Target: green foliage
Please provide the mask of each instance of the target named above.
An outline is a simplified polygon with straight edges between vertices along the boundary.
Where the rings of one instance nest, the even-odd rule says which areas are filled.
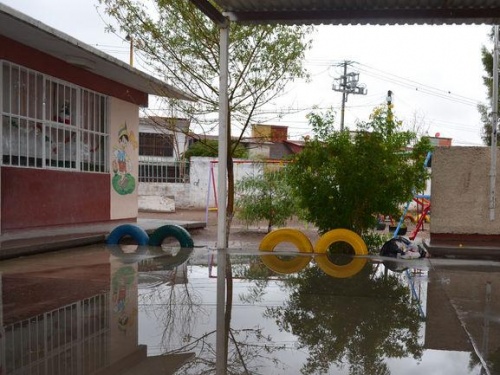
[[[290,191],[290,187],[287,183],[284,171],[280,170],[268,170],[259,175],[245,178],[237,182],[236,189],[238,196],[236,200],[237,216],[249,224],[264,220],[268,221],[268,232],[275,226],[284,226],[287,220],[291,218],[296,213],[295,206],[295,202]]]
[[[206,134],[218,126],[220,67],[220,29],[190,1],[180,0],[99,0],[105,12],[117,22],[123,35],[129,36],[134,43],[136,52],[147,65],[148,69],[165,80],[171,85],[193,96],[197,101],[185,101],[169,99],[169,106],[191,120],[191,124],[201,127]],[[227,140],[232,140],[231,129],[238,129],[240,141],[258,110],[275,98],[283,94],[287,84],[299,78],[308,79],[308,74],[303,65],[305,53],[311,46],[309,35],[314,29],[310,26],[282,25],[245,25],[230,22],[230,41],[228,59],[228,117]],[[234,209],[234,175],[231,153],[227,165],[228,186],[227,193],[227,223],[229,228]],[[108,26],[109,31],[115,31],[112,26]]]
[[[478,111],[481,116],[481,121],[483,124],[483,128],[481,132],[481,137],[485,145],[491,145],[492,127],[492,120],[491,116],[492,110],[491,101],[492,103],[493,83],[493,54],[484,45],[481,50],[481,59],[485,73],[483,77],[483,83],[486,88],[488,100],[487,104],[478,104]],[[489,37],[492,41],[494,38],[493,27]],[[500,146],[500,132],[497,136],[497,141]]]
[[[218,157],[218,140],[205,140],[203,141],[198,141],[194,143],[188,148],[184,154],[184,157],[188,159],[193,156],[212,157]],[[248,158],[248,150],[241,144],[237,144],[236,145],[234,141],[231,147],[232,155],[235,158]]]
[[[363,233],[362,237],[368,249],[369,254],[379,255],[382,245],[392,237],[392,235],[378,233],[374,232],[367,231]]]
[[[287,166],[290,184],[294,195],[298,198],[300,207],[305,213],[305,220],[314,224],[323,232],[337,228],[346,228],[361,234],[373,228],[376,223],[376,215],[381,213],[398,217],[400,205],[411,199],[414,193],[424,190],[428,174],[424,166],[425,159],[431,148],[429,140],[425,137],[417,141],[414,133],[400,130],[402,123],[394,118],[391,107],[381,106],[374,110],[368,122],[359,124],[357,132],[341,131],[333,131],[333,117],[331,113],[323,115],[315,113],[308,116],[315,133],[314,137],[306,142],[304,150]]]
[[[217,116],[206,116],[219,110],[219,79],[220,65],[219,50],[220,32],[219,27],[199,10],[192,2],[183,0],[99,0],[107,14],[116,20],[123,35],[128,35],[133,39],[137,54],[148,63],[148,67],[166,79],[168,83],[194,96],[197,102],[179,101],[172,102],[191,118],[193,122],[210,129],[217,124]],[[287,84],[297,78],[307,78],[307,73],[303,66],[304,52],[311,47],[311,40],[306,40],[312,31],[311,27],[275,25],[243,25],[231,22],[229,54],[229,109],[232,125],[238,125],[243,133],[254,113],[266,103],[282,93]],[[117,31],[111,26],[107,27],[112,31]]]

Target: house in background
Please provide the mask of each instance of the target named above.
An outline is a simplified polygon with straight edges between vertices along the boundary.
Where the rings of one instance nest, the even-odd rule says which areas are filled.
[[[249,159],[269,159],[278,160],[285,159],[291,155],[300,153],[304,147],[304,141],[300,141],[288,140],[288,127],[284,126],[260,124],[256,124],[252,126],[252,132],[251,137],[242,140],[245,144],[249,152]]]
[[[0,4],[0,109],[2,125],[0,131],[2,157],[0,161],[1,231],[38,227],[132,219],[137,218],[139,107],[148,107],[148,94],[191,100],[187,94],[110,56],[11,8]]]
[[[182,156],[188,147],[190,122],[188,119],[160,117],[158,116],[151,116],[139,118],[139,182],[182,182],[183,179],[188,178],[188,164],[182,160]]]

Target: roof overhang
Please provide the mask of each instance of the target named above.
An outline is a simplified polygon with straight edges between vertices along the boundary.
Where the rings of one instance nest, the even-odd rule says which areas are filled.
[[[213,20],[219,23],[220,16],[224,15],[232,21],[245,24],[318,24],[341,25],[377,25],[414,24],[418,25],[471,24],[496,24],[500,22],[500,1],[496,0],[368,0],[356,1],[334,0],[252,0],[212,0],[220,11],[220,15],[214,16],[214,7],[207,12],[209,0],[190,0],[195,4]]]
[[[0,34],[8,38],[50,55],[65,62],[127,86],[148,94],[185,100],[195,101],[195,98],[182,91],[119,60],[70,36],[0,3]]]

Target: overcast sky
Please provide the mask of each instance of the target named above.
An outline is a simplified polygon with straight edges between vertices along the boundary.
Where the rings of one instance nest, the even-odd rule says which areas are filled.
[[[315,106],[322,108],[333,107],[338,113],[337,127],[340,122],[341,93],[332,90],[334,79],[340,77],[342,70],[338,65],[346,60],[353,62],[347,72],[360,72],[359,82],[366,86],[367,95],[350,95],[346,104],[345,125],[353,129],[355,121],[365,121],[374,107],[385,102],[388,90],[393,91],[394,109],[397,117],[405,122],[405,126],[412,128],[415,121],[420,132],[453,138],[453,145],[481,145],[480,131],[482,125],[476,108],[477,102],[486,102],[486,91],[482,83],[481,45],[493,48],[488,38],[490,26],[320,26],[315,29],[313,49],[306,56],[306,65],[312,75],[312,83],[298,82],[290,86],[287,95],[269,106],[270,111],[287,109],[290,114],[280,118],[272,118],[266,110],[267,123],[289,126],[289,135],[296,139],[311,133],[304,116]],[[97,0],[0,0],[5,4],[118,58],[129,62],[129,45],[123,38],[105,32],[105,23],[96,9]]]

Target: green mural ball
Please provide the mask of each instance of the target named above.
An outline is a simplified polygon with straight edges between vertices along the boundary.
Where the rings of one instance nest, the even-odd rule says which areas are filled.
[[[135,185],[136,185],[134,177],[128,173],[124,175],[116,174],[113,176],[112,183],[113,187],[118,194],[123,195],[131,194],[135,189]]]

